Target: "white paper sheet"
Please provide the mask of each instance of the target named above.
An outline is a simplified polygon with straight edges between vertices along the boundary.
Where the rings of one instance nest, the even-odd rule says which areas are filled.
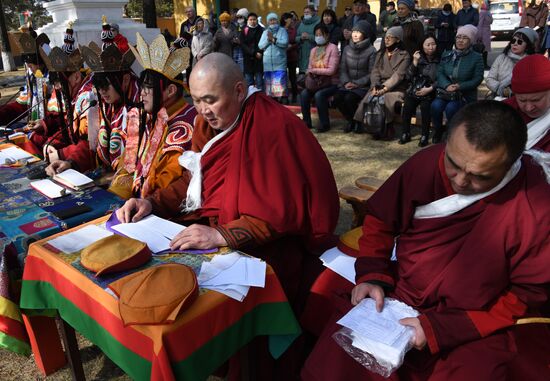
[[[50,198],[56,198],[61,197],[71,192],[69,190],[55,183],[49,179],[42,179],[44,180],[39,180],[31,182],[30,186]]]
[[[128,237],[133,238],[142,242],[146,243],[149,248],[153,253],[157,253],[166,250],[170,249],[170,240],[155,230],[151,230],[145,226],[141,225],[138,223],[127,223],[125,224],[120,224],[112,226],[112,230],[113,229],[119,232]]]
[[[201,270],[198,277],[199,286],[208,289],[220,292],[232,298],[240,301],[244,300],[251,286],[258,287],[265,287],[266,263],[256,258],[248,257],[234,252],[221,255],[217,255],[209,262],[203,262],[201,266]]]
[[[0,165],[10,164],[12,161],[14,162],[18,160],[29,159],[35,158],[31,154],[18,147],[10,146],[10,147],[0,150]],[[8,160],[8,163],[5,161]]]
[[[70,168],[60,173],[55,175],[54,179],[58,179],[62,182],[76,187],[82,187],[93,183],[93,180],[87,176],[75,170]]]
[[[370,354],[382,365],[386,367],[395,367],[399,365],[408,347],[408,345],[414,334],[414,330],[399,323],[399,320],[406,317],[414,317],[418,316],[418,312],[406,304],[390,298],[385,298],[383,311],[379,312],[376,311],[375,301],[367,297],[340,319],[337,323],[345,327],[350,328],[353,332],[353,340],[352,345]]]
[[[355,280],[356,276],[355,267],[356,258],[350,256],[344,253],[336,247],[328,250],[319,258],[322,260],[324,266],[330,269],[343,277],[352,283],[356,285]]]
[[[113,233],[95,225],[88,225],[84,227],[68,234],[63,235],[48,241],[49,244],[66,253],[72,253],[81,250],[95,242],[101,239],[112,235]]]
[[[134,224],[136,224],[146,229],[153,230],[167,238],[171,240],[180,232],[186,228],[184,225],[181,225],[154,215],[150,215],[145,218]]]

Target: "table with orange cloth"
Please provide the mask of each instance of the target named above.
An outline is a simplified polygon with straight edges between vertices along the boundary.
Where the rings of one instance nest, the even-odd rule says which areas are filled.
[[[79,253],[67,254],[57,251],[46,243],[51,239],[75,230],[75,228],[32,244],[29,250],[23,276],[21,308],[37,310],[56,310],[62,319],[100,348],[103,352],[132,378],[158,380],[182,379],[195,380],[205,379],[242,347],[257,336],[268,335],[271,354],[277,359],[300,333],[300,328],[277,278],[272,269],[268,266],[264,288],[251,287],[245,299],[241,303],[215,291],[201,290],[199,298],[170,325],[159,325],[123,326],[116,298],[106,290],[106,279],[97,279],[79,265]],[[155,257],[147,266],[170,262],[185,263],[186,258],[191,262],[190,266],[197,272],[201,262],[211,257],[183,254],[173,254],[166,257]],[[100,226],[106,221],[106,217],[90,222]]]

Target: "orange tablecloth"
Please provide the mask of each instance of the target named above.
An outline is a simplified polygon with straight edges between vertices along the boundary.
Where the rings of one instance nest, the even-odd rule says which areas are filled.
[[[124,327],[120,317],[117,300],[89,277],[78,265],[78,254],[68,255],[54,252],[46,242],[59,235],[69,233],[72,229],[32,244],[28,254],[23,277],[21,307],[28,309],[56,309],[63,319],[100,348],[118,365],[134,379],[182,379],[197,380],[204,379],[228,359],[240,348],[258,335],[270,335],[270,350],[275,357],[281,354],[299,333],[300,329],[274,272],[268,267],[265,288],[251,288],[243,302],[236,301],[216,292],[203,290],[193,305],[178,317],[175,323],[170,325]],[[101,218],[90,223],[102,224],[107,218]]]

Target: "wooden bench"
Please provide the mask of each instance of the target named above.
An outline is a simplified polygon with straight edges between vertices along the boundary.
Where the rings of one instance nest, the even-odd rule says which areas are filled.
[[[384,181],[377,178],[365,176],[367,177],[360,177],[355,180],[355,185],[345,186],[339,190],[339,196],[349,204],[351,205],[353,210],[352,229],[362,225],[367,211],[366,202],[383,183]]]
[[[355,180],[355,185],[359,188],[370,191],[374,192],[386,181],[373,177],[366,176],[364,177],[360,177]]]

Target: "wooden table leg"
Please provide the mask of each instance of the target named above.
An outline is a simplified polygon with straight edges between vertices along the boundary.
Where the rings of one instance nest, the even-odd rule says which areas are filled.
[[[61,368],[67,363],[56,325],[55,319],[51,317],[41,316],[28,316],[23,313],[23,319],[30,341],[32,351],[34,355],[35,361],[41,373],[45,376],[49,375]]]
[[[85,377],[84,373],[81,359],[74,329],[62,319],[60,319],[62,323],[60,326],[61,330],[61,335],[66,351],[67,358],[70,366],[72,379],[76,381],[84,381]]]

